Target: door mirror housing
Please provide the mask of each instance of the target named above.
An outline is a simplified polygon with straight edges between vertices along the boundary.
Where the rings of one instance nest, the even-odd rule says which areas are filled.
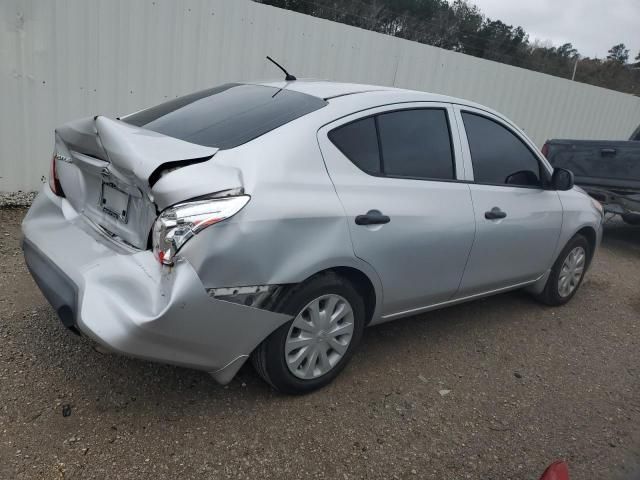
[[[507,176],[505,180],[505,184],[509,185],[524,186],[540,186],[540,181],[537,175],[533,172],[529,170],[521,170]]]
[[[562,168],[555,168],[553,172],[551,183],[553,189],[561,191],[566,191],[572,189],[574,185],[574,174],[569,170]]]

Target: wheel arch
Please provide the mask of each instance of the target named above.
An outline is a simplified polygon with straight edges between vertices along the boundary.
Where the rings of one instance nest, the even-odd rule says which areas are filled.
[[[574,238],[579,235],[586,239],[590,249],[588,261],[588,266],[593,257],[598,245],[598,233],[592,224],[582,224],[574,230],[565,233],[559,241],[556,248],[550,268],[551,268],[561,254],[567,244]]]
[[[587,268],[588,268],[595,253],[598,243],[598,234],[595,228],[591,225],[586,224],[581,226],[570,235],[561,238],[557,245],[556,250],[552,258],[552,262],[547,271],[534,283],[526,288],[526,290],[535,295],[542,292],[547,282],[549,275],[554,264],[555,263],[567,244],[578,235],[582,236],[587,240],[590,250],[587,262]]]
[[[364,269],[349,265],[342,264],[323,268],[309,274],[302,281],[287,286],[287,290],[308,281],[312,278],[327,273],[333,273],[350,282],[362,297],[365,305],[366,325],[372,322],[372,320],[379,317],[381,308],[382,298],[382,288],[381,283],[375,272],[368,272]],[[280,293],[282,296],[286,295],[286,290]]]
[[[592,226],[584,226],[578,230],[571,238],[573,238],[577,235],[583,236],[587,241],[589,245],[589,250],[590,248],[588,262],[590,263],[592,259],[596,249],[597,245],[597,234],[595,230]]]
[[[368,325],[372,320],[376,311],[377,303],[377,297],[374,285],[370,278],[363,272],[353,267],[340,266],[329,269],[339,276],[348,280],[356,289],[362,297],[365,305],[366,325]]]

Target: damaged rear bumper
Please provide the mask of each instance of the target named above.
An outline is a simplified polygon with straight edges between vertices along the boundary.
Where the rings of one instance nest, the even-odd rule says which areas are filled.
[[[230,381],[255,347],[274,330],[290,319],[284,315],[211,298],[193,267],[184,259],[171,268],[161,266],[154,258],[152,252],[123,249],[91,227],[65,200],[54,196],[46,186],[37,198],[23,222],[25,260],[37,284],[58,314],[63,324],[82,333],[111,350],[134,357],[209,371],[220,384]]]

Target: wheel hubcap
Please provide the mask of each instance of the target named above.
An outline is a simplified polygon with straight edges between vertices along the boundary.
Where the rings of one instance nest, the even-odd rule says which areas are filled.
[[[562,265],[558,281],[558,292],[561,297],[567,297],[576,289],[583,275],[585,266],[586,257],[586,253],[583,247],[576,247],[570,251]]]
[[[285,344],[285,359],[290,372],[297,377],[303,379],[312,379],[322,376],[331,370],[346,353],[352,338],[354,330],[354,314],[349,302],[341,296],[334,294],[322,296],[308,303],[295,318],[289,330]]]

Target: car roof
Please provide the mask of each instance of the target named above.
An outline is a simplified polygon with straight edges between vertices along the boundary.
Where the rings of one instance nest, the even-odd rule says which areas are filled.
[[[270,87],[281,88],[285,88],[288,90],[295,91],[327,100],[341,96],[374,91],[388,91],[401,90],[392,87],[388,87],[371,85],[326,81],[327,80],[305,79],[293,81],[256,82],[256,84]]]
[[[393,87],[375,85],[351,83],[312,79],[300,79],[293,81],[282,81],[248,82],[246,83],[276,88],[283,88],[313,96],[326,100],[357,94],[366,94],[373,95],[398,93],[398,100],[405,101],[450,103],[476,108],[503,118],[503,115],[490,108],[472,101],[460,98],[427,92]]]
[[[279,88],[295,91],[327,100],[347,95],[380,92],[395,92],[404,96],[410,95],[415,97],[416,101],[427,101],[462,104],[486,108],[482,106],[470,101],[449,96],[414,90],[375,85],[339,82],[311,79],[300,79],[295,81],[288,81],[255,82],[255,84],[265,86]]]

